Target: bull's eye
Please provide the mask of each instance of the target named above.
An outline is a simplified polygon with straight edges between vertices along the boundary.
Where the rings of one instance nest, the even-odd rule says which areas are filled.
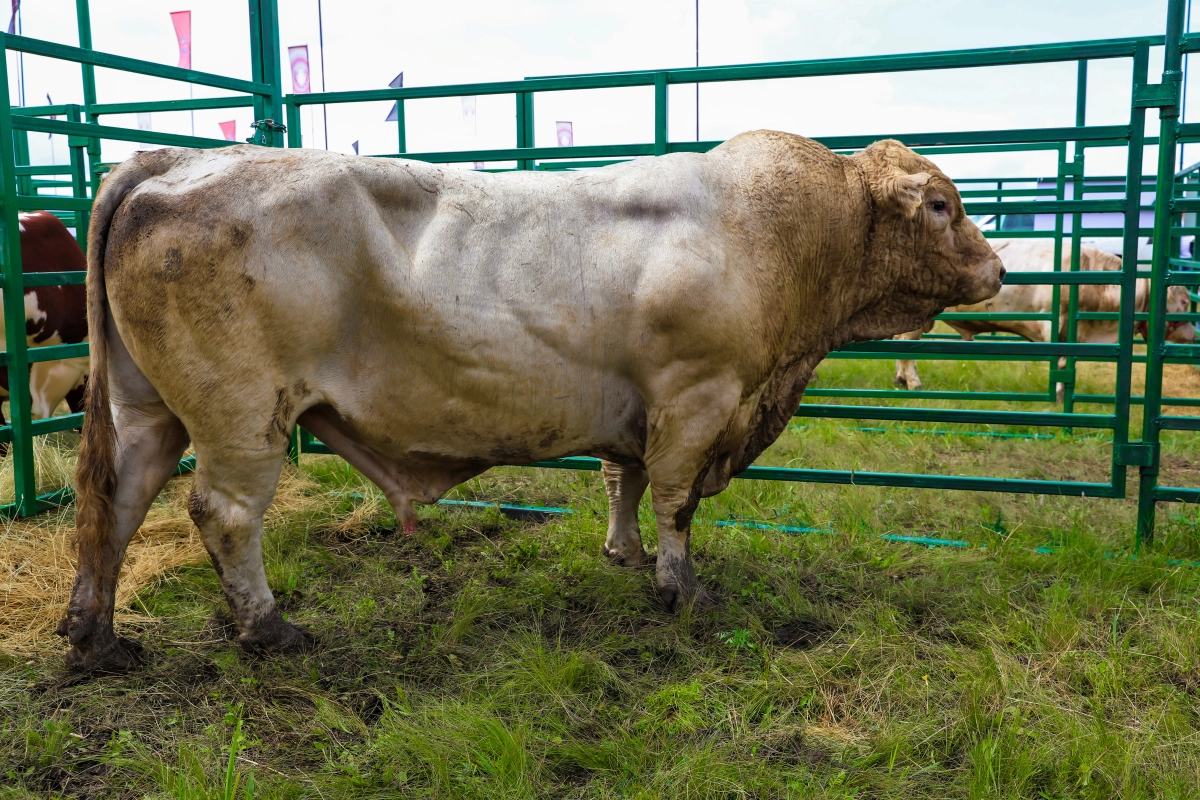
[[[946,202],[942,200],[938,200],[933,203],[933,208],[935,212],[944,212],[946,208]]]

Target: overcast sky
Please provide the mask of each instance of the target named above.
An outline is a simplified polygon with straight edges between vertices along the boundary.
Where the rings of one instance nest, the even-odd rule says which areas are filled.
[[[696,0],[452,0],[442,3],[324,0],[324,85],[330,91],[384,87],[401,70],[407,86],[517,79],[537,75],[692,66],[696,58]],[[791,0],[699,0],[700,64],[710,65],[998,46],[1163,33],[1166,0]],[[813,136],[1073,125],[1076,66],[1065,64],[709,85],[701,88],[699,118],[701,139],[722,139],[744,130],[767,127]],[[92,0],[93,40],[98,50],[174,65],[179,55],[168,12],[192,8],[194,69],[250,78],[247,4],[241,0]],[[650,88],[537,94],[536,144],[555,144],[555,121],[570,120],[578,146],[653,140],[653,106]],[[515,146],[514,98],[506,95],[479,98],[474,126],[467,126],[460,98],[408,102],[409,151]],[[363,154],[396,152],[396,124],[384,122],[390,102],[328,108],[328,148],[348,153],[356,139]],[[1129,118],[1130,60],[1094,63],[1090,74],[1088,124],[1124,124]],[[26,104],[82,102],[78,66],[27,55],[24,65]],[[280,0],[282,59],[289,45],[309,45],[315,90],[322,86],[316,0]],[[1005,154],[982,157],[949,156],[938,159],[952,176],[1053,173],[1053,155]],[[24,0],[22,26],[27,35],[77,45],[73,0]],[[186,85],[98,70],[99,101],[110,102],[187,97]],[[696,138],[695,87],[677,85],[670,94],[670,139]],[[220,138],[219,121],[236,119],[239,137],[249,136],[250,109],[195,112],[195,134]],[[1122,151],[1088,151],[1088,173],[1123,171]],[[30,134],[34,162],[65,159],[66,140],[56,136],[53,153],[44,135]],[[304,145],[325,147],[321,109],[303,110]],[[154,130],[188,133],[192,123],[188,113],[153,114]],[[125,158],[134,145],[105,143],[105,160]],[[10,55],[10,91],[17,97],[17,57]],[[112,116],[105,123],[136,128],[133,116]],[[1159,80],[1161,51],[1152,54],[1151,80]],[[1200,104],[1200,90],[1189,84],[1189,98]],[[196,97],[225,94],[199,87]]]

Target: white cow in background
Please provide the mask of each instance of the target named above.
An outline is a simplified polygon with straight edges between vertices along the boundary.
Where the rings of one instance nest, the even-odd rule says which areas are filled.
[[[1005,285],[997,295],[983,302],[946,308],[947,312],[968,313],[988,313],[1051,312],[1053,304],[1053,285]],[[1050,239],[990,239],[990,244],[1010,272],[1053,272],[1054,241]],[[1050,342],[1051,324],[1049,320],[957,320],[945,321],[968,342],[979,332],[1012,332],[1032,342]],[[1079,312],[1115,312],[1120,310],[1120,285],[1079,285]],[[1118,341],[1118,322],[1114,320],[1096,321],[1077,321],[1077,341],[1081,343],[1114,343]],[[1080,269],[1084,271],[1119,271],[1123,263],[1120,257],[1100,249],[1083,245],[1080,252]],[[922,386],[915,360],[897,360],[895,381],[896,387],[915,390]],[[1193,343],[1197,334],[1191,322],[1166,322],[1166,339],[1178,343]],[[1185,286],[1171,286],[1168,291],[1167,313],[1181,313],[1189,311],[1189,296]],[[1137,279],[1134,310],[1141,312],[1148,311],[1150,279]],[[1066,332],[1070,289],[1063,284],[1059,300],[1059,331]],[[916,340],[932,329],[934,323],[930,322],[920,329],[900,335],[896,339]],[[1061,270],[1069,271],[1071,258],[1071,243],[1067,240],[1063,245]],[[1141,322],[1134,327],[1145,337],[1147,323]],[[1058,385],[1058,397],[1062,400],[1063,386]],[[1065,365],[1065,359],[1060,359],[1060,368]]]

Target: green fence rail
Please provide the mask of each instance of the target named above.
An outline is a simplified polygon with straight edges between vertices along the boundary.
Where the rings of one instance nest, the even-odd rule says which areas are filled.
[[[12,425],[0,427],[0,441],[11,441],[17,499],[0,514],[29,515],[66,495],[38,496],[32,460],[32,437],[78,423],[78,415],[35,421],[30,418],[27,369],[34,362],[84,354],[87,346],[26,347],[20,312],[22,286],[79,283],[83,273],[22,274],[16,216],[19,210],[47,209],[72,222],[85,243],[90,200],[104,171],[99,142],[108,139],[190,147],[224,147],[226,141],[101,125],[104,115],[252,106],[256,120],[285,118],[288,147],[303,146],[299,113],[302,106],[394,101],[398,111],[395,152],[376,155],[451,164],[489,162],[497,169],[536,170],[591,169],[631,158],[710,150],[721,142],[670,140],[667,103],[671,85],[1060,63],[1076,64],[1075,125],[974,131],[899,132],[880,130],[860,135],[817,138],[836,151],[851,152],[882,138],[896,138],[926,154],[1050,151],[1058,158],[1055,174],[1038,177],[973,178],[959,181],[967,214],[996,219],[991,236],[1052,239],[1055,272],[1009,272],[1008,284],[1051,285],[1055,309],[1066,291],[1068,314],[1064,325],[1057,314],[1011,313],[975,317],[1049,322],[1050,341],[1032,343],[1005,336],[980,336],[970,343],[936,334],[920,341],[884,341],[849,344],[831,358],[967,359],[1044,362],[1049,366],[1046,392],[912,391],[811,388],[796,416],[855,419],[1103,430],[1111,434],[1111,468],[1106,482],[1010,479],[999,477],[860,472],[751,466],[740,478],[1124,498],[1128,468],[1140,469],[1138,542],[1152,538],[1155,501],[1196,501],[1200,489],[1157,486],[1160,431],[1200,429],[1195,417],[1162,416],[1163,404],[1200,406],[1200,399],[1163,397],[1162,373],[1165,362],[1200,363],[1200,347],[1163,342],[1164,322],[1200,318],[1200,313],[1165,314],[1167,285],[1200,286],[1200,263],[1184,259],[1178,242],[1199,232],[1200,182],[1195,171],[1177,176],[1173,169],[1177,141],[1200,141],[1200,125],[1178,124],[1181,54],[1200,51],[1200,37],[1183,33],[1183,0],[1169,0],[1165,35],[958,51],[691,68],[539,77],[510,81],[282,96],[276,0],[248,0],[253,79],[246,81],[96,52],[91,47],[88,1],[77,0],[79,48],[0,34],[0,48],[79,63],[84,87],[84,104],[13,108],[6,97],[0,116],[0,141],[13,141],[0,158],[4,187],[0,245],[8,346],[4,358],[12,384]],[[535,143],[535,98],[542,93],[646,86],[654,114],[653,140],[633,144],[545,147]],[[405,107],[410,100],[506,94],[514,97],[515,147],[409,153]],[[94,77],[96,66],[228,90],[228,98],[99,104]],[[1088,65],[1108,59],[1130,64],[1131,98],[1127,124],[1087,125]],[[1081,272],[1080,243],[1092,236],[1119,238],[1123,262],[1120,272]],[[28,165],[29,131],[67,135],[72,158],[66,167]],[[1112,362],[1116,372],[1111,395],[1075,393],[1076,363],[1082,361]],[[1121,310],[1107,313],[1079,311],[1079,286],[1118,285]],[[1126,149],[1125,172],[1106,176],[1085,176],[1085,153],[1098,147]],[[1078,342],[1078,321],[1117,320],[1120,334],[1114,345]],[[1037,404],[1034,410],[947,409],[912,405],[925,400]],[[1011,230],[1017,215],[1054,216],[1053,229]],[[292,454],[329,452],[324,445],[298,430]],[[1151,48],[1163,49],[1165,69],[1160,84],[1148,81]],[[593,459],[563,458],[533,466],[596,470]],[[1151,277],[1150,307],[1142,313],[1135,308],[1136,280]],[[1147,374],[1145,395],[1131,395],[1132,365],[1145,361]],[[1086,227],[1084,214],[1118,214],[1120,226]],[[1146,355],[1135,352],[1134,321],[1149,321]],[[1141,439],[1131,439],[1130,408],[1145,406]],[[1149,264],[1138,265],[1139,239],[1153,235],[1155,244]],[[1161,117],[1158,137],[1145,137],[1146,114],[1157,107]],[[1153,229],[1139,229],[1142,212],[1169,207],[1155,216]],[[1146,164],[1146,147],[1158,146],[1159,164]],[[834,404],[833,400],[857,402],[889,400],[893,405]],[[268,132],[264,144],[283,147],[282,137]],[[1080,403],[1102,408],[1099,413],[1078,413]],[[1054,394],[1058,383],[1065,387],[1061,408]],[[1064,270],[1061,257],[1067,245],[1072,253]],[[958,322],[965,315],[948,313],[942,319]]]

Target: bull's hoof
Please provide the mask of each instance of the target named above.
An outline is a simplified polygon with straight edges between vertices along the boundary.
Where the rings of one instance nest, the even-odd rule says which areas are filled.
[[[255,624],[253,630],[239,635],[236,640],[243,650],[253,655],[269,655],[308,652],[315,648],[315,640],[310,633],[282,619],[278,612],[274,613],[258,620]]]
[[[97,675],[122,673],[136,668],[142,664],[144,652],[141,644],[137,641],[113,635],[100,645],[84,648],[77,645],[70,648],[66,653],[65,660],[67,668],[72,671]]]
[[[902,389],[908,390],[908,385],[906,379],[902,376],[897,376],[894,381],[895,388]]]
[[[667,610],[672,613],[678,613],[688,606],[698,609],[706,609],[716,607],[713,598],[697,585],[686,589],[676,583],[658,587],[660,597]]]
[[[629,552],[625,552],[608,548],[606,544],[601,550],[613,565],[633,568],[640,567],[655,563],[654,557],[649,555],[640,547]]]

